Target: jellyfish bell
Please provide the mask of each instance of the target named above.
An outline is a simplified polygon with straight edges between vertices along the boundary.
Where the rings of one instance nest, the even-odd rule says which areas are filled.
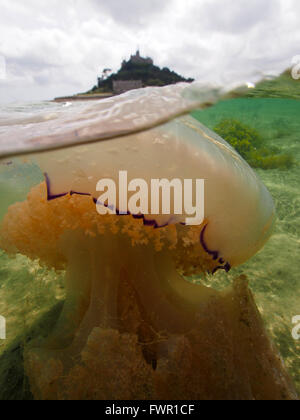
[[[100,197],[96,190],[98,182],[104,179],[111,180],[116,187],[116,195],[115,212],[124,207],[120,201],[120,192],[125,193],[126,188],[120,180],[120,172],[127,171],[129,179],[141,179],[145,181],[149,195],[146,200],[148,204],[148,213],[142,214],[144,222],[159,227],[170,225],[184,224],[190,216],[184,209],[184,202],[178,204],[183,210],[181,214],[174,214],[175,202],[168,216],[161,213],[154,215],[151,211],[151,186],[154,180],[166,180],[170,184],[174,179],[180,180],[183,187],[186,180],[204,180],[205,188],[204,200],[205,232],[202,236],[202,245],[207,242],[207,248],[216,251],[219,257],[229,263],[232,267],[243,263],[257,252],[264,244],[271,233],[274,220],[274,203],[267,189],[247,163],[221,138],[190,116],[182,116],[174,120],[141,132],[127,135],[109,141],[82,146],[71,149],[52,152],[40,155],[36,159],[47,177],[48,193],[50,197],[60,197],[67,193],[88,194],[96,200]],[[191,203],[200,204],[196,196],[197,190],[193,187]],[[185,190],[178,199],[184,200]]]
[[[9,130],[17,139],[15,151],[7,144],[1,153],[5,159],[26,153],[44,175],[45,180],[32,188],[26,200],[10,206],[1,226],[0,246],[11,254],[20,253],[56,269],[66,269],[67,297],[56,326],[47,339],[29,344],[25,352],[25,366],[34,396],[41,399],[64,399],[82,398],[104,399],[193,398],[275,398],[284,394],[288,399],[295,396],[292,386],[265,332],[245,280],[241,278],[223,293],[188,281],[182,275],[213,273],[220,269],[227,271],[250,258],[262,247],[270,235],[274,221],[274,204],[268,191],[249,166],[224,140],[186,114],[193,108],[209,106],[223,96],[223,92],[180,84],[165,88],[147,88],[99,102],[92,106],[63,112],[55,118],[40,120],[33,125],[21,122]],[[97,212],[99,180],[111,180],[121,190],[120,171],[126,171],[131,179],[140,179],[150,186],[152,180],[179,180],[183,186],[186,180],[204,179],[204,218],[199,225],[188,225],[185,220],[190,215],[183,203],[184,195],[175,196],[169,215],[158,212],[124,211],[121,195],[116,194],[115,212]],[[196,191],[192,190],[191,204],[197,202]],[[181,205],[182,213],[175,211]]]

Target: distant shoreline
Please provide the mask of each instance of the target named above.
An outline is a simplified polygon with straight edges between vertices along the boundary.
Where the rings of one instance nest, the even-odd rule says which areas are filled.
[[[115,96],[114,94],[89,94],[87,95],[76,95],[72,96],[58,97],[53,100],[55,102],[65,102],[82,101],[86,101],[95,100],[106,99]]]

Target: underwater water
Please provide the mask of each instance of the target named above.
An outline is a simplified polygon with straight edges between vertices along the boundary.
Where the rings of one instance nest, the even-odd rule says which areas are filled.
[[[289,169],[256,170],[259,175],[271,193],[276,205],[277,219],[273,235],[262,250],[246,263],[227,274],[219,272],[214,277],[209,277],[204,281],[207,285],[221,289],[236,276],[243,273],[247,275],[250,286],[255,295],[256,302],[272,337],[279,349],[286,365],[300,392],[300,340],[296,341],[292,336],[293,323],[292,318],[300,314],[300,191],[299,187],[300,173],[300,101],[287,99],[254,99],[237,99],[223,102],[207,110],[193,112],[193,116],[212,129],[223,119],[234,118],[256,129],[262,134],[266,146],[279,148],[281,152],[292,154],[296,163]]]
[[[277,221],[273,235],[263,250],[246,263],[228,273],[221,271],[214,275],[203,278],[190,278],[217,289],[223,289],[238,275],[245,274],[270,334],[280,350],[286,365],[300,393],[300,341],[296,341],[292,336],[292,318],[300,313],[300,264],[299,260],[300,242],[300,194],[299,190],[300,168],[300,122],[299,118],[300,102],[295,100],[269,99],[249,99],[236,99],[222,102],[207,110],[195,111],[191,114],[205,125],[212,129],[223,119],[234,118],[258,130],[262,135],[267,146],[275,146],[283,152],[292,153],[296,163],[289,169],[256,170],[276,201]],[[21,255],[12,258],[0,250],[0,314],[6,318],[7,339],[0,341],[0,399],[30,398],[27,382],[22,372],[22,346],[32,337],[41,334],[46,336],[65,297],[63,273],[47,269]],[[4,215],[9,205],[16,201],[23,201],[30,186],[41,182],[44,178],[38,169],[25,161],[16,169],[0,168],[0,221]],[[27,109],[32,111],[31,105],[10,109],[2,118],[21,113],[26,114]],[[11,195],[10,183],[15,186],[22,177],[22,187]],[[35,104],[38,113],[45,107],[59,107],[51,104]]]

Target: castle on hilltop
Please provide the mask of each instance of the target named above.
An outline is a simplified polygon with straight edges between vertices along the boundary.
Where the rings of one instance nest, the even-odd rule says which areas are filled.
[[[129,62],[130,62],[134,64],[148,64],[153,65],[154,62],[153,61],[150,57],[145,58],[141,57],[139,50],[137,50],[135,55],[131,55]],[[127,63],[127,61],[125,60],[123,60],[122,65],[123,68]]]

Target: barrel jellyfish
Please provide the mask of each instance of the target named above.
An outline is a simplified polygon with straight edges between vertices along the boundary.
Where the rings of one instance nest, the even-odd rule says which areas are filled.
[[[212,275],[219,270],[228,271],[246,261],[258,252],[269,238],[275,219],[274,204],[269,192],[252,169],[231,146],[188,114],[192,108],[209,106],[221,98],[222,92],[180,84],[172,87],[140,89],[81,109],[73,115],[70,109],[61,115],[43,118],[33,124],[21,120],[12,128],[10,135],[21,139],[15,149],[3,149],[2,158],[10,159],[14,165],[27,154],[26,159],[38,166],[44,175],[44,182],[32,186],[25,201],[15,203],[8,208],[1,226],[0,247],[12,255],[20,253],[50,268],[65,270],[66,298],[64,306],[55,326],[46,339],[37,339],[27,345],[24,352],[24,364],[35,399],[295,399],[294,390],[277,351],[266,333],[245,277],[239,277],[232,286],[221,292],[191,282],[185,277],[192,275]],[[136,205],[124,210],[121,197],[117,193],[114,209],[106,201],[99,201],[98,181],[107,178],[120,192],[120,172],[125,173],[129,181],[141,180],[148,186],[154,180],[175,180],[184,186],[186,180],[204,180],[204,214],[198,224],[186,224],[188,215],[182,194],[176,196],[170,186],[169,194],[174,200],[167,215],[158,206],[156,214],[150,211],[151,194],[134,188],[125,190]],[[193,189],[191,205],[198,201]]]

